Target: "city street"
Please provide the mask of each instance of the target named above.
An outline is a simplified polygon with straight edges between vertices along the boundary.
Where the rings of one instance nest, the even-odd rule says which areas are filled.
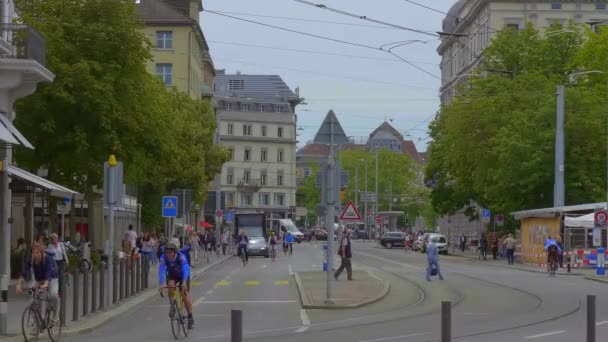
[[[597,336],[608,334],[608,285],[589,281],[577,276],[559,276],[552,280],[544,274],[498,268],[452,256],[443,257],[440,262],[446,280],[427,282],[423,278],[425,255],[399,249],[387,250],[376,247],[375,243],[354,242],[353,262],[355,269],[369,269],[382,278],[391,281],[391,290],[387,297],[376,303],[354,310],[301,310],[298,292],[291,273],[300,271],[319,269],[322,261],[321,244],[312,242],[295,246],[293,257],[280,255],[273,264],[270,259],[252,258],[245,269],[235,257],[193,281],[193,296],[196,325],[189,339],[207,341],[228,341],[230,337],[230,309],[243,309],[245,339],[257,341],[284,341],[289,336],[290,341],[435,341],[439,339],[440,327],[439,309],[441,300],[450,300],[453,304],[453,336],[455,341],[571,341],[584,339],[585,333],[585,295],[597,294]],[[171,335],[166,301],[159,297],[144,304],[88,334],[63,338],[67,341],[131,341],[135,340],[164,341],[174,339]]]

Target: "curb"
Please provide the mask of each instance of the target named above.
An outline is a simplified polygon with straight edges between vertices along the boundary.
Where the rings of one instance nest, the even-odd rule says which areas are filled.
[[[152,298],[157,295],[157,287],[152,287],[131,298],[127,301],[115,306],[108,310],[103,310],[89,316],[91,318],[76,324],[74,327],[66,327],[62,328],[61,337],[71,336],[89,333],[102,325],[107,323],[135,307]],[[231,256],[227,256],[208,265],[196,270],[192,274],[193,278],[198,276],[218,266],[228,260]],[[24,337],[20,334],[4,337],[0,337],[0,341],[5,342],[22,342]]]
[[[497,264],[491,265],[493,264],[487,264],[489,265],[498,267],[506,269],[513,269],[525,272],[536,273],[546,274],[547,272],[543,270],[538,270],[523,268],[515,266],[510,266]],[[472,257],[454,254],[450,254],[449,256],[463,259],[466,259],[471,262],[480,262],[477,257]],[[566,273],[559,272],[555,275],[572,276],[585,276],[585,274],[580,272],[576,272]]]
[[[584,279],[592,281],[601,283],[608,284],[608,279],[606,279],[590,276],[584,276]]]
[[[381,293],[375,297],[358,303],[352,304],[312,304],[308,299],[305,294],[303,288],[302,282],[298,272],[294,273],[294,276],[297,286],[301,303],[303,309],[353,309],[361,307],[377,302],[381,300],[387,296],[390,290],[390,281],[382,279],[378,277],[370,271],[366,270],[370,276],[379,280],[383,282],[383,288]]]

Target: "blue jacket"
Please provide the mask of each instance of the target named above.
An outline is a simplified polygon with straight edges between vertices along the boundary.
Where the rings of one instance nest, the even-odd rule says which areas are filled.
[[[545,242],[544,249],[547,250],[551,246],[556,246],[558,250],[558,253],[561,253],[562,251],[560,247],[554,239],[547,239]]]
[[[285,241],[289,244],[290,244],[294,242],[294,238],[292,234],[289,232],[287,232],[285,239]]]
[[[163,254],[160,259],[159,268],[159,284],[165,284],[167,272],[171,271],[169,270],[178,271],[181,275],[181,277],[183,282],[187,281],[190,277],[190,267],[186,256],[182,252],[178,252],[174,260],[168,260],[166,254]]]
[[[58,278],[57,270],[55,261],[53,257],[45,253],[42,264],[40,265],[34,265],[32,261],[32,255],[25,256],[24,260],[21,275],[26,281],[31,281],[32,269],[34,274],[34,279],[39,282],[50,280]]]
[[[439,260],[439,256],[438,249],[437,245],[433,243],[429,243],[426,247],[426,251],[428,262],[436,262]]]

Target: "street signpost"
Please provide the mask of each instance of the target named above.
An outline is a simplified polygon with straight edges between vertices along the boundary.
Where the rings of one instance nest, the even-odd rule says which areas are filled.
[[[104,203],[108,208],[108,238],[106,242],[106,254],[111,258],[114,254],[115,226],[115,209],[118,204],[122,204],[123,198],[123,163],[117,161],[115,155],[110,155],[107,162],[104,163]],[[114,264],[111,259],[108,264],[108,275],[105,286],[108,294],[112,294],[113,292],[114,281],[113,277],[114,271]],[[108,295],[106,298],[106,307],[110,306],[112,296]]]
[[[500,214],[499,214],[495,216],[495,221],[497,226],[504,226],[504,215]]]
[[[376,193],[368,192],[362,192],[361,195],[361,201],[366,202],[375,202],[377,201],[377,197]]]
[[[602,235],[602,227],[604,227],[608,221],[608,213],[605,209],[596,208],[594,212],[594,218],[593,241],[593,247],[600,247],[602,243],[601,239]]]
[[[359,212],[352,201],[349,201],[342,212],[340,216],[340,220],[350,220],[359,221],[362,219],[360,214]]]
[[[608,212],[604,210],[596,210],[594,216],[594,220],[596,225],[599,226],[604,226],[608,220]]]
[[[483,209],[482,212],[482,221],[485,223],[489,223],[490,221],[491,215],[491,211],[488,209]]]
[[[178,202],[177,196],[163,196],[162,201],[162,217],[169,218],[173,218],[177,216],[178,209],[177,200]]]
[[[225,220],[227,223],[231,223],[233,220],[233,212],[231,211],[227,211],[225,214]]]

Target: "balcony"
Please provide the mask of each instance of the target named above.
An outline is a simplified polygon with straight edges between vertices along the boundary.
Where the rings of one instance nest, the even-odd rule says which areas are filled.
[[[257,192],[261,188],[261,184],[260,179],[247,179],[243,178],[238,181],[237,188],[239,191],[246,192]]]
[[[42,35],[28,25],[20,24],[0,24],[0,32],[4,38],[6,35],[6,40],[13,48],[5,53],[4,57],[7,58],[27,59],[34,60],[42,66],[46,66],[46,41]]]

